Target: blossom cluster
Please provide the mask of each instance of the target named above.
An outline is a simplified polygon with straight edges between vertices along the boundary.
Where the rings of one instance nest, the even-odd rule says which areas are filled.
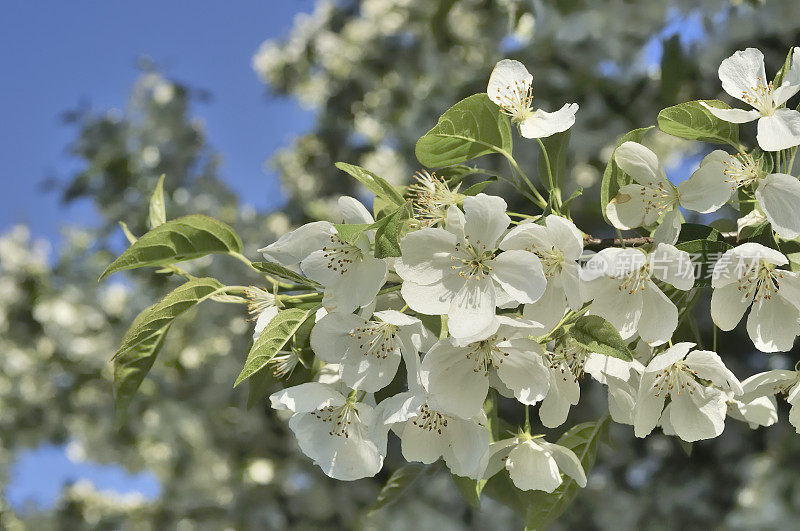
[[[442,458],[453,474],[484,481],[505,468],[517,489],[553,492],[567,475],[583,487],[587,477],[575,452],[531,432],[527,408],[538,405],[540,423],[549,429],[563,425],[580,398],[580,382],[586,373],[608,389],[609,413],[614,422],[632,425],[636,436],[645,437],[657,427],[688,442],[720,436],[728,416],[754,426],[770,426],[778,420],[776,395],[785,395],[791,407],[789,421],[800,431],[800,371],[769,371],[740,381],[725,365],[721,356],[687,341],[672,343],[690,293],[696,290],[698,256],[677,247],[685,210],[708,214],[730,204],[737,189],[752,190],[755,207],[739,227],[769,221],[777,239],[800,236],[800,182],[788,173],[765,173],[764,151],[778,151],[800,145],[800,113],[782,106],[800,87],[800,55],[796,51],[779,87],[764,83],[763,55],[752,48],[724,60],[719,73],[726,92],[756,108],[748,112],[702,104],[714,117],[738,123],[757,118],[760,153],[712,151],[690,177],[676,186],[669,181],[656,155],[641,143],[627,140],[617,147],[612,160],[630,179],[604,207],[608,221],[619,230],[644,228],[653,234],[642,246],[611,246],[595,252],[584,247],[588,237],[561,211],[512,221],[503,198],[482,193],[467,195],[435,175],[422,171],[409,191],[415,212],[399,242],[400,257],[376,258],[372,252],[376,240],[375,218],[356,198],[342,197],[338,202],[344,224],[365,227],[355,238],[341,232],[343,226],[324,221],[306,224],[260,250],[266,259],[298,272],[319,285],[324,293],[309,340],[314,354],[326,367],[314,381],[287,388],[270,396],[273,408],[288,411],[300,448],[332,478],[352,480],[376,474],[382,467],[390,431],[398,435],[404,459],[428,464]],[[749,241],[711,257],[711,317],[722,331],[732,330],[751,306],[746,328],[756,348],[764,352],[788,351],[800,332],[800,280],[782,251]],[[503,59],[492,72],[486,93],[524,137],[538,139],[568,130],[574,122],[578,104],[566,104],[553,113],[534,108],[532,76],[521,63]],[[569,331],[582,314],[603,318],[635,354],[630,360],[588,346]],[[519,403],[525,412],[525,426],[505,437],[492,430],[486,401],[498,396]],[[279,312],[280,299],[260,292],[256,337]],[[287,353],[272,359],[278,373],[285,375],[302,361],[299,354]]]

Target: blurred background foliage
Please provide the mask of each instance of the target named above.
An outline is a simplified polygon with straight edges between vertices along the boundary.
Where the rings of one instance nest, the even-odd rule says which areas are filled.
[[[70,227],[63,250],[54,257],[21,226],[0,237],[0,478],[4,493],[11,466],[21,451],[47,443],[68,444],[74,455],[154,473],[161,485],[158,499],[110,495],[81,482],[65,487],[53,509],[17,509],[0,500],[0,527],[11,529],[503,529],[520,525],[510,511],[485,496],[480,511],[462,501],[447,474],[436,467],[394,506],[368,514],[379,490],[399,461],[395,451],[378,477],[347,484],[330,480],[300,453],[285,424],[263,402],[247,410],[247,390],[231,388],[248,350],[251,328],[239,306],[207,305],[175,323],[158,361],[132,404],[127,424],[119,431],[113,423],[109,358],[134,315],[176,285],[176,280],[141,270],[98,285],[96,278],[124,243],[116,223],[123,220],[137,236],[146,231],[147,198],[163,172],[169,217],[203,212],[231,224],[241,233],[248,254],[299,222],[334,216],[334,202],[341,194],[367,195],[332,164],[339,160],[361,165],[398,184],[406,183],[417,168],[413,145],[447,108],[466,95],[483,91],[494,62],[506,56],[523,61],[534,74],[534,97],[545,110],[576,100],[581,107],[572,135],[567,194],[579,185],[587,189],[572,210],[584,231],[599,230],[598,181],[617,138],[630,129],[653,124],[659,109],[684,100],[717,97],[721,89],[715,72],[722,58],[749,45],[763,49],[772,72],[782,63],[789,45],[800,43],[796,0],[743,1],[513,0],[319,0],[312,13],[299,15],[285,39],[265,42],[253,57],[253,67],[268,91],[292,96],[316,113],[315,126],[270,158],[281,178],[287,202],[283,212],[257,212],[241,205],[219,171],[218,154],[207,144],[200,120],[190,114],[192,101],[204,95],[145,64],[123,113],[79,111],[67,115],[77,134],[70,151],[85,164],[59,191],[66,202],[89,198],[103,217],[97,227]],[[672,439],[656,434],[643,441],[634,439],[629,427],[615,426],[586,489],[555,528],[598,529],[756,529],[793,528],[800,514],[800,481],[796,472],[800,441],[786,423],[754,432],[732,420],[721,438],[694,445],[690,456]],[[795,356],[755,354],[738,334],[727,334],[719,349],[737,375],[793,365]],[[220,259],[193,261],[190,271],[238,283],[257,282],[240,264]],[[654,134],[648,142],[679,171],[702,147]],[[606,406],[599,385],[590,387],[568,424],[596,417]],[[517,142],[515,156],[532,174],[538,152],[530,143]],[[488,191],[509,197],[516,210],[526,211],[515,195],[495,183]]]

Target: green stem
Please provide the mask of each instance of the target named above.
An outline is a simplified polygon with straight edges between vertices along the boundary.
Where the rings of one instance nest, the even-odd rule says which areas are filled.
[[[512,167],[515,171],[526,183],[536,198],[534,202],[541,208],[544,209],[548,206],[548,202],[544,198],[538,191],[530,180],[520,167],[513,157],[510,154],[503,152]]]
[[[308,302],[318,302],[322,300],[324,294],[319,292],[314,292],[310,293],[302,294],[298,295],[288,294],[277,295],[278,300],[285,304],[290,304]],[[400,290],[403,284],[397,284],[381,289],[376,295],[380,295]]]
[[[548,176],[550,201],[551,205],[555,211],[560,213],[561,206],[562,206],[560,194],[560,190],[554,179],[548,153],[544,144],[540,138],[536,138],[541,148],[545,163],[546,169]]]

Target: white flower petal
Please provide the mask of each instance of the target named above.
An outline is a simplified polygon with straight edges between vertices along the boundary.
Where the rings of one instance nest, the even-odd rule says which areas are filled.
[[[481,193],[475,196],[466,197],[463,202],[466,221],[464,227],[465,237],[476,250],[486,250],[491,251],[497,248],[497,243],[510,224],[510,218],[506,213],[507,203],[500,197],[488,195]]]
[[[637,396],[633,420],[635,436],[641,438],[646,437],[658,424],[664,408],[665,396],[665,392],[658,392],[654,387],[655,373],[645,373],[642,378]]]
[[[481,479],[489,479],[505,467],[505,458],[507,453],[506,449],[510,446],[518,444],[518,439],[515,437],[514,437],[491,443],[483,459],[484,463]]]
[[[751,303],[751,299],[746,296],[748,293],[740,289],[738,285],[734,283],[730,283],[713,290],[710,310],[712,319],[715,325],[723,331],[729,331],[736,327],[747,309]]]
[[[272,320],[279,312],[279,308],[276,306],[271,306],[260,312],[254,327],[253,339],[254,343]]]
[[[700,166],[691,176],[688,180],[681,182],[678,186],[680,205],[688,209],[703,213],[713,212],[724,206],[731,197],[733,189],[730,183],[726,181],[726,177],[723,172],[726,168],[725,163],[718,160],[712,159]],[[720,153],[730,161],[731,156],[720,150],[716,150],[712,154]],[[710,155],[703,160],[709,159]]]
[[[800,145],[800,112],[793,109],[782,108],[776,110],[774,114],[769,116],[763,116],[758,120],[757,135],[757,140],[760,147],[765,151],[778,151]]]
[[[457,475],[477,479],[482,472],[482,459],[488,449],[491,437],[488,429],[474,420],[449,419],[447,428],[449,439],[448,449],[444,453],[445,462],[452,472]]]
[[[450,274],[446,276],[439,282],[428,285],[422,285],[407,279],[403,283],[401,289],[401,296],[413,311],[428,315],[440,315],[447,314],[451,306],[451,302],[455,295],[466,284],[467,280],[457,275]]]
[[[580,388],[578,383],[571,372],[562,373],[559,369],[550,369],[550,388],[541,405],[539,411],[540,420],[545,427],[551,428],[555,428],[563,424],[566,420],[571,406],[578,403],[580,395]]]
[[[656,244],[667,244],[672,245],[677,242],[681,227],[684,220],[683,216],[677,207],[665,213],[661,218],[658,226],[653,233],[653,242]]]
[[[506,466],[510,477],[515,486],[521,490],[542,490],[549,493],[554,491],[562,482],[557,464],[551,453],[529,439],[517,445],[510,451],[506,462]]]
[[[516,60],[504,59],[496,64],[490,76],[487,88],[487,94],[494,102],[502,107],[507,106],[509,102],[518,98],[520,89],[527,91],[527,88],[531,85],[533,77],[522,63]]]
[[[316,356],[326,363],[341,363],[348,350],[352,348],[355,340],[351,335],[352,331],[359,327],[367,326],[367,320],[355,315],[337,312],[333,312],[326,315],[317,322],[311,331],[310,342]]]
[[[525,305],[523,311],[523,318],[541,323],[542,327],[542,333],[546,333],[552,330],[555,326],[563,318],[567,308],[566,296],[558,283],[551,280],[548,284],[543,295],[534,303]]]
[[[444,431],[441,435],[435,430],[424,428],[420,425],[416,425],[412,421],[408,421],[404,425],[401,436],[401,452],[404,458],[408,461],[421,462],[425,464],[429,464],[435,462],[439,457],[443,455],[448,445],[447,435]]]
[[[562,252],[566,260],[578,260],[583,252],[583,236],[574,223],[567,219],[556,215],[549,215],[544,219],[551,239],[554,243]]]
[[[420,373],[429,395],[429,403],[434,409],[469,420],[481,411],[489,386],[487,374],[478,367],[476,357],[483,354],[475,352],[475,347],[456,347],[448,340],[441,340],[424,357],[421,366]]]
[[[280,410],[289,410],[296,413],[310,412],[325,407],[332,406],[336,407],[345,403],[345,397],[335,390],[332,386],[320,383],[313,382],[310,382],[287,388],[272,394],[269,398],[273,409]]]
[[[652,188],[657,188],[659,184],[667,184],[672,185],[667,180],[663,170],[660,165],[656,154],[646,147],[636,142],[626,141],[617,148],[614,153],[614,160],[622,171],[630,176],[640,185]]]
[[[680,250],[670,244],[659,243],[656,248],[649,257],[653,273],[655,277],[673,286],[678,289],[686,291],[692,288],[694,284],[694,267],[689,254],[685,251]]]
[[[731,123],[747,123],[759,119],[761,115],[759,111],[754,109],[748,110],[733,108],[728,109],[715,107],[710,106],[704,102],[699,103],[708,110],[714,116],[724,121]]]
[[[700,350],[696,350],[689,353],[685,360],[686,366],[695,371],[697,376],[702,379],[711,381],[716,386],[725,389],[729,389],[737,396],[742,395],[744,391],[741,384],[738,379],[724,364],[719,355],[712,351]]]
[[[386,261],[369,256],[365,256],[362,260],[354,262],[345,273],[340,275],[335,281],[326,285],[324,304],[327,309],[342,312],[349,312],[371,303],[386,280],[388,271]]]
[[[606,215],[614,227],[625,230],[635,228],[645,224],[646,210],[648,206],[646,198],[641,192],[641,185],[635,184],[629,184],[621,187],[617,194],[606,206]]]
[[[766,217],[770,222],[773,228],[782,238],[793,239],[800,236],[800,182],[795,176],[777,173],[769,175],[761,180],[755,195]]]
[[[468,280],[452,299],[448,313],[448,329],[452,337],[466,337],[474,334],[476,330],[482,330],[491,325],[495,315],[496,302],[494,285],[491,278],[478,279],[473,278]]]
[[[546,227],[533,222],[528,221],[513,228],[504,236],[500,243],[499,247],[504,250],[523,250],[550,249],[556,244],[552,240]]]
[[[402,260],[396,263],[396,272],[405,280],[411,280],[418,284],[425,285],[432,284],[441,280],[446,272],[449,272],[452,265],[452,256],[457,240],[455,235],[441,228],[424,228],[419,230],[408,233],[400,242]]]
[[[643,307],[642,291],[631,294],[627,291],[619,289],[619,283],[613,279],[600,278],[586,284],[593,300],[589,313],[603,317],[610,322],[620,333],[623,339],[628,339],[636,334]]]
[[[331,236],[336,235],[336,230],[330,222],[324,221],[318,221],[303,225],[292,231],[283,235],[275,242],[258,250],[268,260],[287,266],[297,265],[311,253],[320,249],[330,241]]]
[[[760,50],[753,48],[748,48],[743,51],[737,51],[731,56],[722,61],[718,71],[719,77],[722,82],[723,90],[733,97],[745,101],[742,97],[743,94],[750,94],[753,88],[765,84],[767,79],[765,74],[764,57]]]
[[[575,115],[579,108],[578,104],[577,103],[566,104],[558,110],[553,112],[548,112],[538,109],[528,118],[520,123],[520,132],[523,137],[528,138],[542,138],[550,136],[554,134],[568,130],[575,122]]]
[[[502,343],[497,347],[504,355],[497,369],[497,374],[499,378],[508,388],[512,390],[516,399],[522,403],[531,405],[541,401],[548,392],[549,384],[548,372],[543,363],[541,353],[541,347],[534,341],[523,338],[518,338]]]
[[[786,352],[791,350],[795,339],[800,332],[800,325],[798,321],[800,314],[795,306],[778,296],[767,299],[763,298],[753,303],[747,324],[747,331],[756,348],[763,352]]]
[[[341,196],[338,200],[337,204],[345,224],[370,224],[374,223],[374,219],[372,215],[362,203],[353,197],[347,196]]]
[[[576,454],[571,449],[552,443],[548,443],[542,442],[541,445],[549,451],[561,471],[575,480],[578,485],[582,488],[586,486],[587,480],[584,470],[580,461]]]
[[[540,259],[531,252],[519,250],[509,250],[502,253],[493,261],[491,275],[494,280],[501,286],[506,293],[519,303],[533,303],[542,297],[547,284]]]
[[[721,434],[724,429],[724,422],[727,410],[725,396],[718,390],[697,385],[692,392],[671,393],[672,401],[670,405],[669,420],[677,435],[685,441],[691,442],[713,438]]]
[[[642,297],[642,310],[638,325],[638,332],[641,338],[651,346],[661,345],[669,341],[678,324],[678,310],[674,304],[652,281],[648,281],[646,287],[641,291]]]
[[[800,383],[791,389],[787,396],[787,401],[791,406],[789,414],[789,423],[796,428],[797,433],[800,433]]]

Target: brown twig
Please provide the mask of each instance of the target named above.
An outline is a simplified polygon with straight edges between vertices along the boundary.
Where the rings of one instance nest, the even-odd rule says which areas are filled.
[[[620,238],[597,238],[589,235],[584,235],[584,249],[597,251],[611,247],[626,247],[635,247],[653,243],[653,237],[635,237],[619,239]],[[724,232],[720,234],[725,242],[735,243],[738,238],[737,232]]]

